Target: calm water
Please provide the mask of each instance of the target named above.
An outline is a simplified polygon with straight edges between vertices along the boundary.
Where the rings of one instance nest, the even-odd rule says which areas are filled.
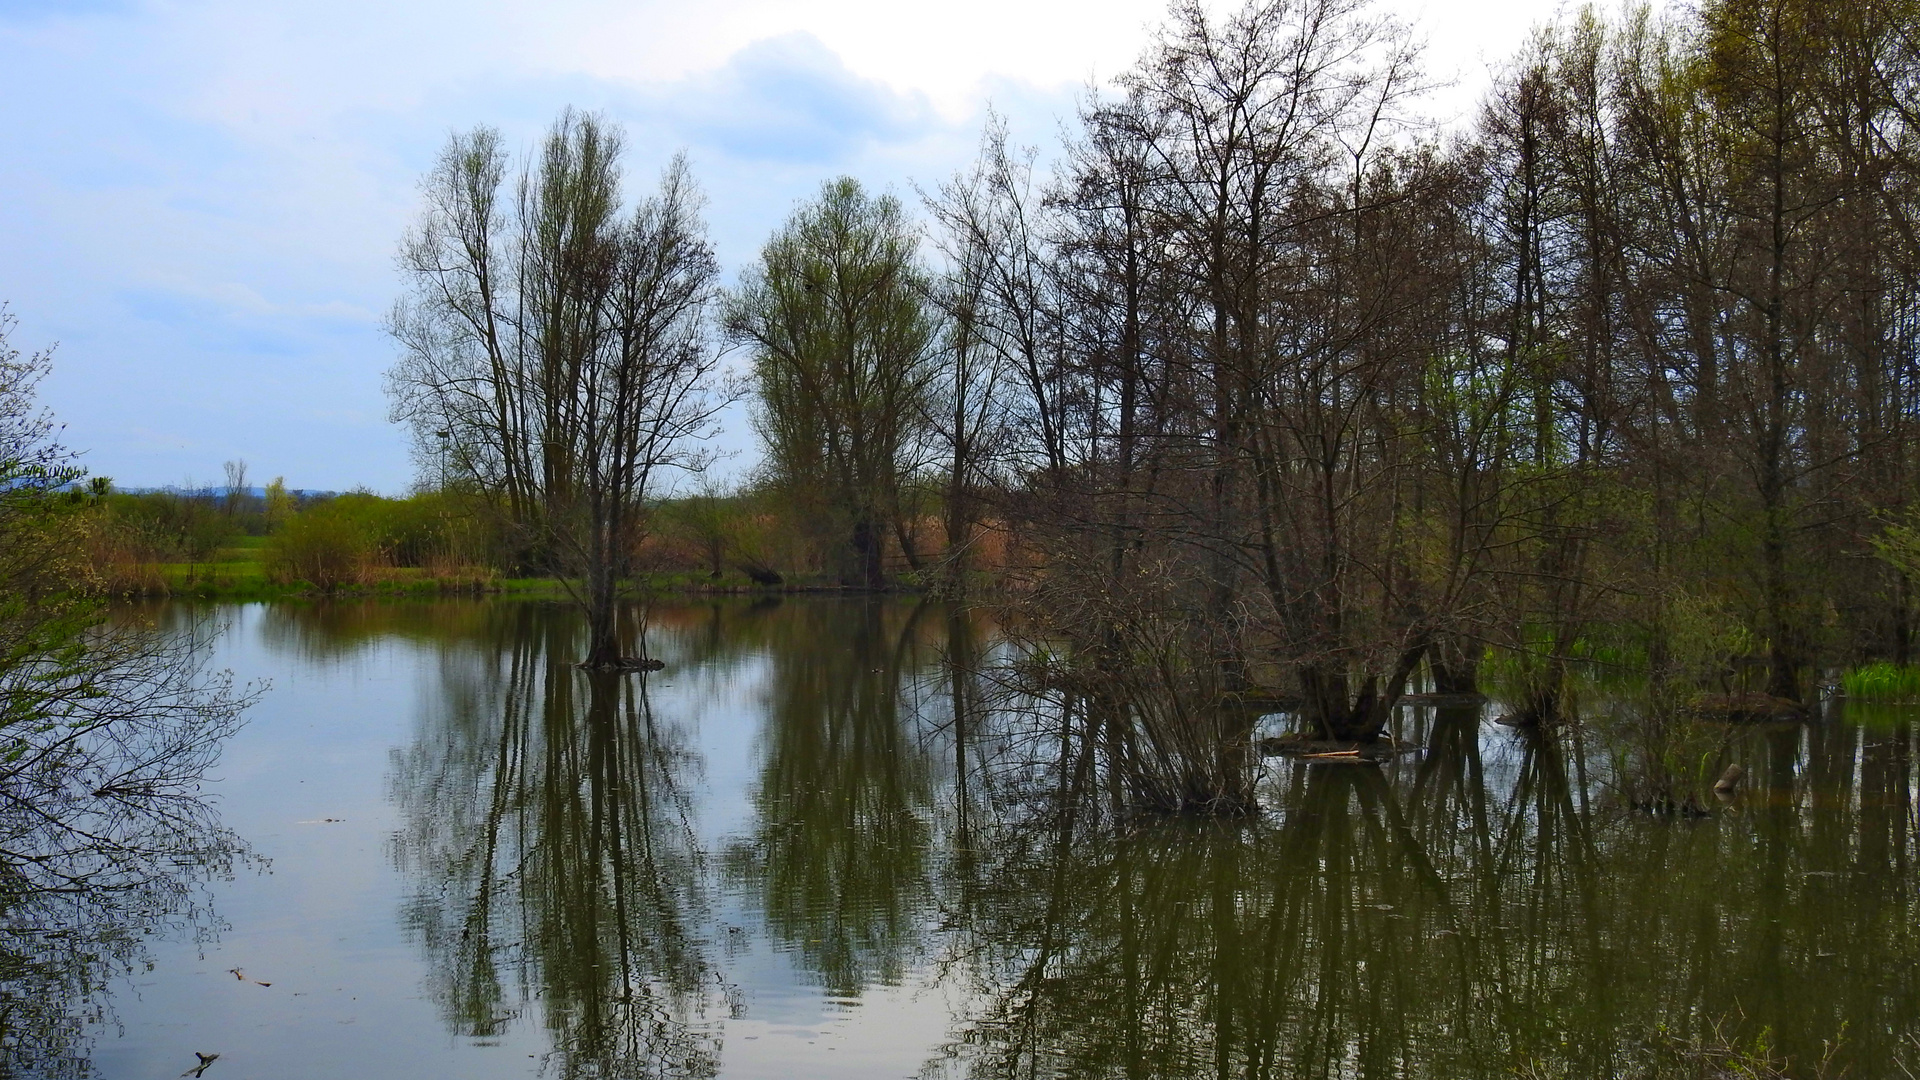
[[[991,627],[913,603],[812,600],[655,607],[647,646],[668,665],[657,675],[590,678],[574,669],[578,623],[563,607],[508,602],[222,607],[216,663],[272,685],[218,767],[219,813],[265,861],[210,883],[207,909],[148,939],[134,972],[106,981],[85,1060],[48,1070],[112,1078],[170,1078],[212,1052],[211,1080],[365,1077],[1609,1076],[1676,1040],[1760,1040],[1806,1067],[1835,1039],[1851,1076],[1893,1076],[1920,1057],[1920,915],[1914,755],[1920,712],[1884,708],[1731,735],[1752,783],[1733,804],[1699,819],[1635,813],[1618,792],[1631,756],[1596,732],[1550,741],[1489,724],[1477,709],[1404,709],[1400,737],[1421,749],[1379,767],[1267,759],[1257,826],[1093,823],[1074,808],[1046,726],[997,709],[992,679],[950,677],[950,659],[993,660]],[[158,615],[182,626],[207,610],[174,608]],[[1100,784],[1068,764],[1066,783]]]

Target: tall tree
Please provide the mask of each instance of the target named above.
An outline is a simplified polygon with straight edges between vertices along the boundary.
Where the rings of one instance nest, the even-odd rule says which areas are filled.
[[[589,619],[588,666],[607,667],[623,662],[613,613],[657,472],[700,465],[702,443],[724,401],[713,378],[718,359],[707,321],[718,268],[699,215],[701,200],[683,156],[673,159],[654,194],[622,213],[621,134],[596,116],[566,112],[520,176],[510,212],[502,209],[500,192],[508,167],[497,133],[485,128],[453,138],[425,184],[428,208],[401,248],[412,287],[389,321],[403,355],[389,376],[397,417],[411,422],[422,454],[439,453],[450,476],[481,493],[516,533],[530,559],[568,580]]]
[[[1821,169],[1811,99],[1816,56],[1806,23],[1813,6],[1802,0],[1724,0],[1703,10],[1703,80],[1718,119],[1718,149],[1729,171],[1724,196],[1738,251],[1721,286],[1736,303],[1727,315],[1733,341],[1727,375],[1732,424],[1741,437],[1742,462],[1758,504],[1759,589],[1764,629],[1769,641],[1769,692],[1797,701],[1808,652],[1801,591],[1794,579],[1796,522],[1809,480],[1808,401],[1824,375],[1814,320],[1825,299],[1812,233],[1839,195]]]
[[[918,465],[927,419],[937,321],[928,302],[928,283],[916,256],[917,239],[897,199],[870,196],[850,177],[826,183],[817,199],[799,208],[767,245],[727,301],[725,319],[728,333],[751,350],[758,403],[754,421],[766,448],[768,470],[805,513],[836,531],[841,579],[872,588],[884,584],[883,553],[889,526],[911,554],[901,508],[902,488]]]

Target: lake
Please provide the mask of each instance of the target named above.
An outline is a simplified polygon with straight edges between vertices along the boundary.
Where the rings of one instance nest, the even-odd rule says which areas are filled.
[[[205,879],[202,903],[142,925],[130,969],[75,986],[66,1007],[84,1022],[74,1058],[42,1065],[44,1075],[170,1078],[215,1053],[207,1078],[634,1077],[1600,1077],[1700,1064],[1737,1049],[1791,1062],[1794,1075],[1897,1076],[1920,1059],[1920,832],[1915,795],[1920,709],[1828,704],[1812,723],[1726,728],[1712,748],[1747,773],[1734,799],[1667,813],[1627,797],[1637,748],[1605,717],[1552,737],[1492,722],[1498,707],[1424,703],[1399,710],[1396,755],[1382,764],[1272,757],[1259,761],[1261,816],[1248,823],[1132,820],[1096,812],[1103,777],[992,673],[1007,651],[989,621],[906,599],[796,599],[653,604],[645,644],[663,671],[591,677],[575,668],[582,627],[565,606],[499,600],[147,608],[163,627],[212,634],[213,663],[268,686],[207,786],[221,819],[255,855]]]

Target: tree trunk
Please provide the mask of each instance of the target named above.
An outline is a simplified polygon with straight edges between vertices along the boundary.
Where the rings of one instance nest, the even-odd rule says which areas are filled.
[[[850,545],[854,561],[853,574],[850,584],[856,584],[869,589],[880,589],[884,584],[880,533],[870,515],[863,515],[854,524]]]
[[[1476,647],[1470,652],[1470,646],[1451,636],[1444,636],[1437,640],[1429,655],[1428,662],[1433,679],[1433,691],[1439,694],[1472,694],[1478,692],[1477,679],[1478,657]]]
[[[589,553],[586,584],[589,643],[584,665],[589,669],[602,670],[617,667],[622,660],[615,621],[617,590],[610,548],[612,544],[602,528],[595,526],[593,541]]]

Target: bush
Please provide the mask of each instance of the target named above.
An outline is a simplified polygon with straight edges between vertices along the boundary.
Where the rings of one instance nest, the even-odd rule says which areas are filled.
[[[191,568],[210,561],[240,530],[234,519],[223,513],[210,492],[173,490],[138,493],[113,492],[108,484],[94,493],[99,513],[109,520],[103,527],[116,536],[116,542],[143,553],[143,557],[155,561],[182,561]]]
[[[324,591],[333,592],[343,585],[365,581],[373,564],[377,546],[366,522],[330,503],[293,516],[268,542],[266,556],[269,578],[281,584],[304,581]]]
[[[419,568],[463,588],[480,588],[494,579],[486,555],[499,545],[469,508],[447,494],[427,493],[394,500],[362,491],[320,500],[291,515],[267,543],[265,558],[269,578],[284,585],[303,580],[328,593],[346,585],[368,585],[397,576],[394,568]]]
[[[106,512],[95,511],[75,526],[84,547],[89,571],[86,588],[90,591],[116,596],[165,595],[168,589],[160,566],[165,546],[137,523],[120,519]]]

